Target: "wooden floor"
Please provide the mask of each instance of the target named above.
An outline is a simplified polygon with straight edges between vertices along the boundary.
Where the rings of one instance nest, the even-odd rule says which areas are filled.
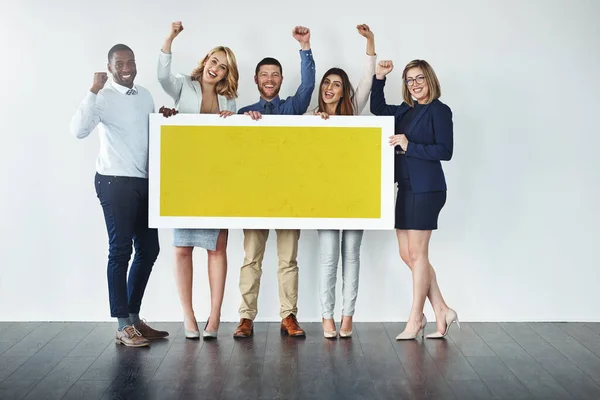
[[[463,323],[461,331],[454,329],[446,340],[396,342],[394,338],[405,324],[355,323],[353,339],[328,340],[323,338],[320,323],[302,323],[308,335],[305,339],[281,337],[278,323],[256,323],[254,339],[236,340],[231,337],[236,324],[222,324],[217,341],[189,341],[182,336],[181,323],[158,323],[151,326],[171,331],[170,339],[154,342],[150,348],[128,348],[114,344],[115,323],[22,323],[0,322],[0,399],[352,399],[600,399],[600,323]],[[427,332],[434,331],[434,324],[429,325]]]

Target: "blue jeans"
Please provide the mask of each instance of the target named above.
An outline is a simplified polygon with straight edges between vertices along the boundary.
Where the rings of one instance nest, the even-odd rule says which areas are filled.
[[[141,178],[113,176],[107,176],[96,173],[95,178],[95,184],[96,192],[103,210],[108,234],[109,251],[107,273],[111,317],[120,318],[128,318],[130,313],[135,314],[139,313],[143,296],[151,271],[159,253],[158,230],[148,228],[148,180]],[[132,252],[132,241],[135,248],[135,255],[127,278],[128,267]]]
[[[326,319],[333,319],[333,314],[335,306],[335,291],[338,265],[340,253],[340,230],[318,230],[319,237],[320,259],[321,266],[320,271],[320,292],[322,312],[322,317]],[[360,250],[363,234],[363,230],[343,230],[341,243],[342,263],[342,277],[343,281],[342,290],[343,303],[342,316],[353,316],[357,297],[359,280],[360,260]]]

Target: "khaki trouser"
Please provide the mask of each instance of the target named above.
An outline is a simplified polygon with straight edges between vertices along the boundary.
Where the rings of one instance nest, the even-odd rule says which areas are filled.
[[[244,247],[245,253],[244,264],[241,268],[239,285],[242,299],[239,311],[240,317],[254,320],[257,314],[257,306],[262,270],[262,263],[269,230],[262,230],[244,229]],[[300,236],[300,230],[281,230],[276,230],[277,238],[279,292],[280,304],[280,315],[282,319],[291,314],[297,315],[298,281],[298,272],[297,259],[298,243]]]

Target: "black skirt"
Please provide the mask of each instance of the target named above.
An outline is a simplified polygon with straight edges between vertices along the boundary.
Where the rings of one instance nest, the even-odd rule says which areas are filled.
[[[420,193],[413,193],[410,181],[406,168],[404,155],[400,155],[396,160],[397,164],[396,177],[398,185],[398,191],[395,209],[395,228],[405,230],[436,230],[438,227],[438,218],[441,210],[446,202],[446,191],[440,191]]]

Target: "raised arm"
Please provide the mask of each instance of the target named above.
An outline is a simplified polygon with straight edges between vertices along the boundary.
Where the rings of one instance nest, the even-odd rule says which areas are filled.
[[[95,72],[92,86],[81,103],[78,109],[71,119],[70,128],[71,133],[77,138],[82,139],[88,136],[102,120],[102,100],[97,97],[101,97],[97,94],[104,86],[108,78],[107,73],[103,72]]]
[[[376,73],[372,81],[370,108],[371,113],[375,115],[395,115],[396,112],[400,106],[394,105],[387,105],[384,94],[385,78],[393,69],[393,65],[392,61],[387,60],[378,62],[376,69]]]
[[[435,140],[435,144],[426,145],[413,143],[409,141],[406,150],[407,156],[430,160],[448,161],[452,158],[453,150],[453,130],[452,111],[447,105],[438,103],[433,111],[433,127]]]
[[[173,40],[183,29],[181,21],[172,23],[170,32],[164,42],[159,56],[157,72],[158,81],[165,92],[176,102],[179,100],[185,77],[179,75],[177,76],[173,74],[171,69],[172,55],[171,49]]]
[[[374,34],[366,24],[356,26],[358,31],[358,32],[367,39],[366,50],[366,56],[363,74],[356,88],[354,99],[355,115],[360,115],[367,103],[372,86],[373,78],[376,68],[376,56],[375,49]]]
[[[315,87],[315,65],[310,44],[310,31],[307,27],[298,26],[293,29],[293,36],[301,45],[300,55],[301,59],[301,82],[295,94],[288,99],[292,105],[294,114],[299,115],[305,113],[309,106],[313,91]]]

